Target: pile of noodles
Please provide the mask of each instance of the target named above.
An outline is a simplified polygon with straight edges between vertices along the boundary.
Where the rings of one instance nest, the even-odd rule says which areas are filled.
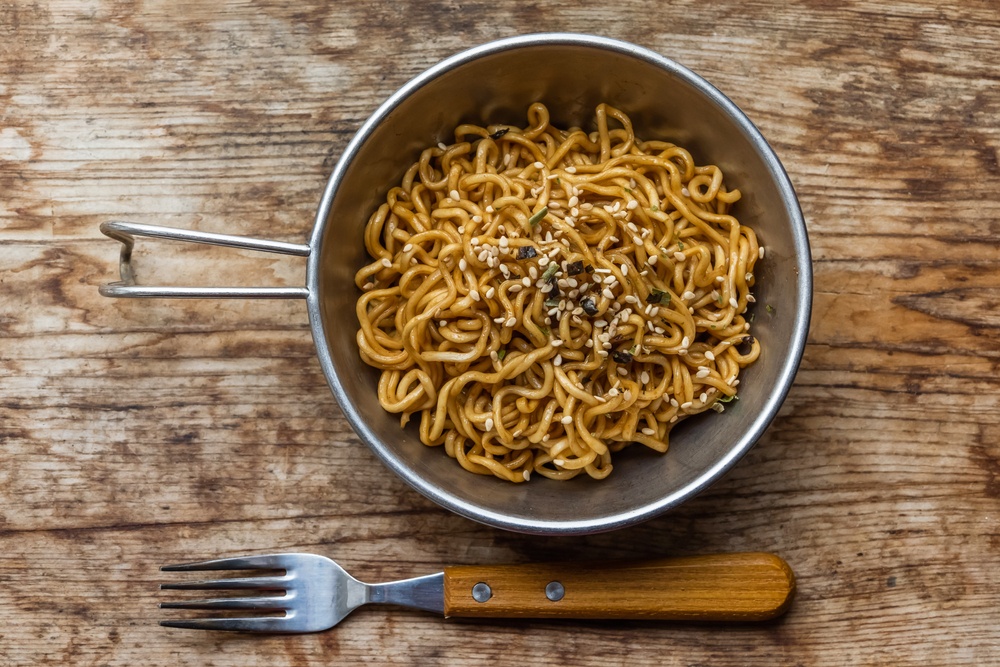
[[[455,143],[427,148],[366,224],[364,241],[373,261],[356,273],[359,353],[366,363],[382,371],[377,390],[382,407],[407,421],[418,414],[420,439],[428,446],[440,445],[467,470],[516,482],[527,481],[533,472],[558,480],[582,473],[601,479],[612,471],[611,455],[632,442],[665,452],[671,428],[684,418],[721,405],[735,397],[741,369],[756,360],[761,350],[744,315],[752,296],[754,262],[765,255],[752,230],[727,213],[741,193],[727,189],[717,166],[696,166],[687,150],[664,141],[643,141],[635,137],[629,117],[604,103],[596,108],[596,132],[552,127],[546,106],[536,102],[527,110],[528,127],[462,125],[455,129]]]

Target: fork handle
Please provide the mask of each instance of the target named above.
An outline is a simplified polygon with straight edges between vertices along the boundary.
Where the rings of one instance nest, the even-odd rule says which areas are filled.
[[[795,593],[795,576],[788,564],[776,555],[763,553],[732,553],[617,564],[576,563],[449,567],[444,571],[444,610],[447,617],[498,617],[683,620],[706,621],[759,621],[776,617],[787,610]]]

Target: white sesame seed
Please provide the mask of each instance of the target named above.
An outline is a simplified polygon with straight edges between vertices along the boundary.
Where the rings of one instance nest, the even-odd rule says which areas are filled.
[[[560,354],[557,354],[554,359],[553,362],[556,367],[561,366],[562,362],[562,358]]]
[[[525,482],[530,481],[531,470],[526,469],[522,471],[522,477],[524,478]],[[510,158],[510,154],[506,154],[505,158]]]
[[[536,280],[538,277],[538,273],[537,269],[533,266],[529,266],[529,275],[531,279],[532,280]]]
[[[638,235],[634,235],[632,238],[633,243],[637,246],[641,246],[644,245],[643,240]]]
[[[457,201],[461,199],[461,197],[460,193],[456,190],[451,190],[449,194],[450,198]]]
[[[655,266],[658,260],[658,256],[656,255],[650,255],[647,260],[647,263],[651,266]]]
[[[706,369],[697,372],[695,377],[699,379],[702,379],[707,377],[710,375],[710,371]]]
[[[619,393],[618,389],[613,387],[608,391],[608,395],[612,397],[615,397],[619,395]]]
[[[706,403],[708,399],[708,395],[707,392],[702,392],[700,396],[700,400],[702,403]]]
[[[654,429],[646,427],[648,428],[642,428],[641,433],[648,436],[652,436],[656,433]]]
[[[638,298],[632,295],[626,295],[624,299],[627,303],[635,304],[638,303]]]
[[[631,390],[626,389],[623,394],[626,402],[630,402],[632,399],[632,394]]]
[[[602,349],[597,351],[597,354],[605,358],[609,356],[609,354],[607,350]]]
[[[628,272],[628,266],[626,263],[622,263],[620,269],[621,267],[622,274],[623,276],[627,276]]]
[[[568,200],[567,205],[572,208],[577,206],[579,202],[579,198],[578,197],[574,195]]]
[[[714,353],[710,350],[705,352],[705,353],[704,357],[710,361],[714,361],[715,357]]]
[[[678,355],[681,356],[685,356],[689,353],[687,348],[683,348],[678,351]]]
[[[673,253],[674,259],[678,262],[684,262],[686,258],[686,257],[683,252],[678,252]]]
[[[472,290],[469,294],[472,299],[477,302],[481,301],[481,296],[477,290]]]
[[[509,291],[511,293],[516,293],[520,292],[523,288],[523,284],[517,283],[515,284],[510,286]],[[529,280],[529,284],[530,286],[530,282]]]
[[[685,410],[691,407],[692,407],[693,403],[691,401],[687,401],[687,402],[680,404],[680,408]]]
[[[547,311],[547,315],[552,316],[553,316],[557,315],[559,311],[558,307],[554,307]]]
[[[631,231],[636,234],[640,233],[638,228],[633,222],[629,222],[626,226]]]
[[[448,149],[447,145],[442,142],[439,142],[437,145],[439,149],[443,150],[444,151]]]
[[[542,169],[544,166],[543,162],[537,161],[533,163],[533,167],[536,169]]]
[[[690,344],[690,341],[688,336],[684,336],[681,343],[681,347],[684,348],[688,348]]]
[[[550,262],[551,261],[549,257],[545,255],[542,255],[538,260],[538,266],[543,268],[547,266]]]
[[[485,212],[489,213],[493,213],[495,210],[492,205],[488,205],[485,209]]]
[[[663,335],[665,333],[665,329],[661,327],[654,327],[654,332],[659,335]]]
[[[517,322],[516,317],[511,316],[513,317],[508,318],[505,323],[504,323],[506,327],[511,328],[515,326]]]
[[[504,276],[505,278],[509,278],[510,274],[510,271],[506,264],[500,264],[499,268],[501,272]]]
[[[486,292],[485,295],[487,299],[491,299],[494,297],[495,293],[495,288],[491,286]]]
[[[735,387],[739,385],[741,380],[735,379],[729,384],[734,387]]]
[[[585,343],[585,347],[590,348],[594,347],[593,346],[593,341],[592,339],[588,339]]]
[[[471,218],[474,223],[481,223],[483,219],[481,215],[475,215]]]
[[[522,283],[524,287],[530,287],[532,283],[531,279],[527,277],[523,277],[522,279]]]
[[[760,246],[758,252],[758,258],[762,260],[765,256],[765,250],[764,246]]]
[[[553,347],[557,347],[562,345],[563,343],[564,342],[560,339],[554,339],[550,341],[550,343]]]
[[[504,319],[501,315],[501,317],[494,318],[493,321],[498,324],[503,324],[504,320]]]
[[[480,262],[485,262],[490,255],[489,249],[484,248],[478,255],[477,258]]]
[[[485,425],[486,431],[489,431],[493,429],[494,425],[494,420],[491,418],[487,418]]]
[[[681,192],[683,196],[687,197],[691,196],[689,191],[686,187],[682,187]]]
[[[413,249],[413,245],[412,243],[408,243],[404,246],[403,251],[405,252],[409,252]]]
[[[461,225],[457,227],[457,231],[461,234],[464,233],[465,229],[465,225]]]
[[[735,298],[731,297],[728,304],[734,308],[737,308],[739,304],[738,305],[738,301]]]
[[[502,248],[507,248],[509,245],[509,241],[507,237],[505,236],[501,236],[499,240],[499,247]]]
[[[575,174],[577,170],[575,166],[569,166],[565,168],[566,173]]]
[[[375,286],[373,282],[368,282],[363,286],[363,290],[368,291],[374,288]]]
[[[725,280],[724,276],[717,276],[715,279],[715,281],[721,283],[725,282]]]
[[[647,371],[643,371],[640,377],[642,383],[644,384],[648,384],[650,380],[650,377],[648,372]]]
[[[571,415],[565,415],[560,420],[562,424],[567,425],[572,423],[573,419]]]
[[[392,263],[389,259],[385,258],[381,258],[381,265],[386,268],[390,268],[392,267]]]
[[[746,282],[750,282],[753,278],[753,274],[749,272],[747,272],[744,277]]]
[[[633,199],[629,201],[627,205],[627,209],[632,210],[636,209],[639,205],[638,201]]]
[[[494,350],[490,352],[490,358],[494,361],[498,361],[499,357],[498,352]]]
[[[617,367],[616,372],[621,376],[626,376],[628,375],[628,371],[623,367]]]
[[[614,295],[612,291],[608,288],[605,288],[602,292],[603,296],[609,299],[614,299]]]
[[[749,303],[755,303],[756,301],[755,297],[751,294],[747,294],[746,298]]]
[[[460,270],[464,272],[467,269],[468,265],[467,261],[463,258],[461,258],[458,265]]]
[[[679,404],[676,398],[671,398],[669,402],[670,402],[671,406],[675,407],[679,407]]]
[[[693,292],[689,291],[685,291],[682,295],[682,299],[686,301],[688,301],[692,300],[696,298],[696,294]]]

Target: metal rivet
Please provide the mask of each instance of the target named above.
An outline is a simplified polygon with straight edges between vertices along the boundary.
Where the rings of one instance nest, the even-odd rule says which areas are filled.
[[[483,582],[481,582],[474,585],[472,589],[472,597],[478,602],[482,603],[488,601],[492,596],[492,591],[489,585]]]
[[[565,588],[559,581],[552,581],[545,587],[545,594],[548,600],[555,602],[561,600],[565,594]]]

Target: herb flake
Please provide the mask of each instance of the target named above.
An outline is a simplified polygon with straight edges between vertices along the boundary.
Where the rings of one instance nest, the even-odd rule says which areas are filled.
[[[502,128],[489,135],[489,139],[495,140],[499,139],[509,132],[509,128]]]
[[[547,205],[532,215],[528,220],[529,226],[533,227],[537,226],[542,219],[547,215],[548,211]]]
[[[523,260],[530,259],[536,257],[538,253],[534,247],[530,245],[525,246],[521,246],[518,250],[516,257],[519,260]]]

